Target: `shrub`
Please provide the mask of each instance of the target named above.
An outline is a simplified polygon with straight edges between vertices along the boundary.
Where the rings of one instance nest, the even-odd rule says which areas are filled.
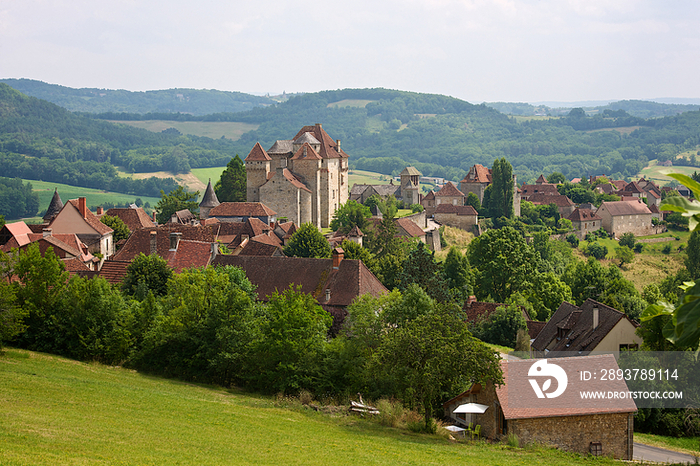
[[[636,244],[635,242],[634,249],[635,253],[641,253],[645,244],[638,242]]]
[[[622,234],[619,240],[619,245],[622,246],[626,246],[631,249],[633,249],[635,245],[636,241],[635,236],[633,233],[629,232]]]
[[[406,411],[401,402],[396,400],[381,399],[376,403],[376,407],[380,413],[375,418],[381,425],[389,427],[399,427],[404,420],[407,411]],[[420,416],[416,414],[415,416],[418,420],[420,424],[422,420]]]
[[[518,448],[520,445],[519,439],[517,435],[512,432],[508,434],[507,441],[507,445],[514,448]]]
[[[672,247],[670,243],[667,243],[662,249],[662,253],[665,254],[670,254],[672,249]]]
[[[570,234],[566,237],[566,241],[574,248],[577,248],[579,244],[579,240],[577,236],[574,234]]]
[[[583,251],[586,256],[591,256],[599,260],[605,258],[608,252],[608,250],[606,246],[596,243],[590,243]]]

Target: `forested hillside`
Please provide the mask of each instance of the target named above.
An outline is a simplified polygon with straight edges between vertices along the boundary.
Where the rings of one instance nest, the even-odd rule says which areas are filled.
[[[623,101],[612,102],[607,105],[600,106],[584,107],[585,112],[593,115],[603,113],[607,111],[623,110],[633,116],[643,118],[653,118],[676,115],[681,113],[700,110],[700,104],[683,104],[663,103],[650,101],[634,100],[621,100]],[[572,107],[559,107],[553,108],[546,105],[535,105],[527,103],[505,102],[488,102],[486,105],[503,113],[511,115],[528,116],[540,115],[563,116],[567,115],[572,109]]]
[[[161,189],[168,192],[178,186],[174,180],[154,178],[139,180],[118,176],[115,165],[134,171],[168,170],[175,173],[188,171],[193,167],[225,165],[235,153],[231,141],[180,135],[175,132],[156,133],[83,117],[48,102],[21,94],[7,85],[0,83],[0,164],[3,176],[43,180],[146,196],[158,196]]]
[[[354,168],[397,174],[407,165],[414,165],[424,174],[459,181],[475,162],[490,166],[494,159],[504,157],[510,161],[520,182],[532,181],[541,173],[561,172],[568,178],[601,174],[622,178],[635,176],[651,159],[668,160],[682,152],[697,151],[700,143],[700,110],[661,118],[645,119],[633,116],[620,109],[607,109],[591,117],[582,109],[573,109],[564,117],[541,120],[517,120],[483,104],[475,105],[452,97],[382,89],[347,89],[294,96],[284,103],[237,113],[220,113],[203,116],[163,113],[143,115],[111,112],[89,116],[72,114],[48,103],[25,97],[5,86],[1,94],[0,109],[9,106],[15,110],[0,110],[0,150],[16,171],[4,175],[26,177],[29,170],[45,178],[54,170],[40,166],[65,160],[58,169],[60,181],[90,187],[100,184],[93,179],[101,171],[108,180],[116,179],[112,164],[137,172],[162,171],[185,172],[194,167],[224,166],[237,152],[243,159],[258,140],[267,149],[276,139],[289,139],[304,125],[321,123],[332,137],[341,140]],[[175,129],[154,133],[102,122],[101,118],[126,120],[143,119],[244,122],[260,125],[236,141],[180,135]]]
[[[90,88],[76,89],[29,79],[0,79],[0,81],[27,95],[48,101],[74,112],[100,113],[105,112],[151,113],[184,113],[196,115],[203,115],[222,112],[239,112],[249,110],[255,107],[270,105],[276,103],[269,98],[236,92],[219,91],[215,90],[175,89],[135,92],[124,90],[117,90]]]

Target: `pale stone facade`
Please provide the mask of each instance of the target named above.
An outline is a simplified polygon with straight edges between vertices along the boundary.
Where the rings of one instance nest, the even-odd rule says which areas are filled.
[[[596,212],[597,216],[601,217],[603,228],[609,233],[613,234],[619,238],[622,234],[630,232],[637,236],[649,235],[654,233],[651,219],[653,214],[646,205],[639,200],[629,201],[603,202]]]
[[[348,155],[341,149],[340,140],[333,141],[320,124],[303,127],[292,140],[278,140],[267,152],[257,142],[245,160],[247,176],[247,202],[261,202],[277,212],[279,218],[287,218],[297,224],[311,223],[320,228],[328,227],[337,208],[348,200]]]

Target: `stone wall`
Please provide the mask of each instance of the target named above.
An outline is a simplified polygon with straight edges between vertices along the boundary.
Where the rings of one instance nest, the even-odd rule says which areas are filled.
[[[630,459],[631,448],[630,444],[631,438],[629,430],[632,413],[618,413],[616,414],[597,414],[591,415],[542,418],[520,419],[508,421],[508,432],[516,434],[521,442],[526,443],[534,442],[556,447],[563,450],[586,454],[590,452],[590,442],[600,442],[602,446],[602,455],[621,459]]]
[[[436,213],[435,216],[435,221],[441,224],[444,224],[453,227],[462,229],[468,231],[472,231],[475,224],[477,224],[478,217],[473,215],[464,215]]]

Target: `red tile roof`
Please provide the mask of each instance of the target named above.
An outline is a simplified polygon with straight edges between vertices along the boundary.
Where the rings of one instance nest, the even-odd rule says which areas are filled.
[[[253,148],[245,159],[245,161],[271,161],[272,159],[257,141]]]
[[[464,197],[464,194],[458,189],[456,187],[452,182],[448,181],[439,191],[434,194],[435,197]]]
[[[532,203],[536,205],[548,205],[553,203],[559,207],[570,207],[575,205],[569,198],[563,195],[554,195],[537,193],[529,196],[527,201]]]
[[[15,239],[17,246],[22,246],[30,242],[28,235],[32,234],[32,231],[23,220],[18,222],[10,223],[6,223],[3,228],[5,230]]]
[[[168,263],[168,264],[176,273],[180,273],[184,268],[205,267],[209,265],[211,258],[212,243],[188,240],[180,240],[176,250],[168,250],[167,254],[163,257]]]
[[[467,321],[476,323],[480,320],[486,319],[501,306],[506,306],[506,304],[500,303],[479,302],[475,301],[476,302],[466,303],[463,307]],[[526,321],[531,319],[525,308],[521,306],[522,314]]]
[[[321,124],[317,124],[313,126],[305,126],[297,133],[293,139],[294,142],[305,133],[311,133],[321,144],[321,149],[318,154],[323,158],[347,158],[348,156],[343,150],[339,148],[337,142],[332,139],[321,126]]]
[[[523,184],[521,188],[521,194],[523,198],[536,194],[560,195],[555,184],[551,184],[533,185]]]
[[[632,215],[638,215],[651,214],[651,212],[645,203],[639,202],[637,198],[631,201],[621,201],[603,202],[596,213],[600,212],[601,209],[606,210],[613,216]]]
[[[170,232],[178,232],[182,233],[181,240],[190,240],[211,243],[215,241],[214,236],[214,231],[218,225],[206,226],[197,226],[174,224],[168,224],[155,228],[150,228],[138,230],[132,233],[125,244],[113,257],[114,260],[130,261],[139,254],[142,253],[146,255],[150,255],[150,240],[152,231],[156,231],[157,249],[157,254],[161,257],[165,258],[170,248]]]
[[[112,208],[107,210],[105,214],[106,215],[120,218],[127,226],[131,232],[143,228],[150,228],[156,226],[149,215],[141,208]]]
[[[292,158],[292,160],[320,160],[324,159],[311,147],[308,142],[305,142],[295,154]]]
[[[603,220],[596,213],[589,209],[576,208],[567,218],[573,222],[590,221],[597,220]]]
[[[479,164],[477,164],[472,167],[464,178],[461,182],[464,183],[484,183],[488,184],[491,183],[492,176],[491,169]]]
[[[399,235],[401,236],[420,237],[425,235],[425,232],[414,222],[409,218],[403,217],[395,220],[395,224],[396,224],[399,231]]]
[[[586,371],[593,373],[602,374],[603,370],[615,370],[619,369],[614,356],[610,354],[563,358],[551,358],[540,360],[500,361],[503,372],[504,384],[495,388],[505,418],[509,420],[516,419],[575,416],[598,414],[629,413],[637,412],[636,406],[633,400],[616,398],[604,399],[586,399],[581,396],[581,391],[627,392],[627,386],[624,380],[604,380],[600,377],[585,381],[581,381],[581,372]],[[544,383],[543,377],[530,376],[529,372],[535,363],[542,364],[541,361],[558,366],[566,373],[568,381],[565,391],[556,398],[538,399],[528,380]],[[555,379],[552,384],[557,384]]]
[[[275,216],[276,212],[260,202],[224,202],[210,210],[209,215],[211,217],[268,217]]]
[[[121,285],[122,282],[127,272],[127,266],[131,263],[127,261],[108,260],[103,262],[102,266],[98,274],[110,283],[116,285]]]

